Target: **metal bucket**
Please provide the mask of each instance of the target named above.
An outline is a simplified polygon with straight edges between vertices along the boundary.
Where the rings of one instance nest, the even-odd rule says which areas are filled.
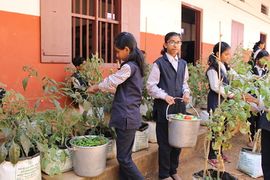
[[[192,147],[194,147],[196,145],[198,133],[200,125],[200,120],[181,120],[174,118],[176,116],[173,114],[169,114],[168,116],[168,110],[170,105],[168,105],[166,111],[166,117],[168,121],[168,140],[170,145],[177,148]],[[192,105],[192,107],[199,117],[198,113],[194,107]],[[174,98],[177,99],[183,99],[181,98]]]
[[[79,136],[75,137],[70,140],[70,143],[72,147],[71,149],[73,153],[72,156],[73,169],[76,174],[80,176],[90,177],[94,177],[100,175],[105,170],[106,166],[106,161],[107,151],[109,140],[106,144],[98,146],[92,147],[86,147],[78,146],[73,143],[75,139],[87,137],[98,137],[93,135],[88,135],[90,136]]]

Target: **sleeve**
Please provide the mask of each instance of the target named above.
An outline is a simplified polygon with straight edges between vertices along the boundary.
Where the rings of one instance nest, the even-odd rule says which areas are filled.
[[[186,64],[184,79],[183,84],[182,90],[183,88],[183,94],[188,93],[190,93],[190,88],[189,90],[188,81],[189,77],[188,68]]]
[[[215,70],[211,69],[207,72],[207,74],[209,81],[210,87],[214,92],[219,93],[220,91],[220,93],[224,98],[225,96],[225,92],[223,84],[220,82],[219,81],[218,77],[218,73]],[[219,84],[220,83],[221,83],[220,86],[220,90],[219,88]]]
[[[160,80],[160,71],[158,65],[155,63],[154,63],[151,71],[148,78],[146,86],[148,92],[151,97],[158,99],[164,99],[165,101],[165,97],[167,96],[167,93],[162,89],[157,86]]]
[[[127,64],[125,64],[115,73],[109,76],[102,81],[98,86],[101,91],[108,92],[115,92],[116,89],[118,85],[122,84],[125,81],[131,76],[131,67]]]
[[[77,89],[82,89],[82,87],[78,79],[74,77],[71,77],[71,80],[74,88]]]

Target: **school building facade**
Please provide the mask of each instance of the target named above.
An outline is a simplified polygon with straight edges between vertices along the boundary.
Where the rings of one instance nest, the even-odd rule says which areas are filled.
[[[58,80],[63,80],[66,75],[64,68],[70,63],[72,58],[76,56],[88,57],[96,53],[105,60],[105,68],[116,68],[113,41],[116,34],[122,31],[128,31],[134,34],[138,42],[138,47],[147,52],[147,61],[151,63],[159,56],[165,33],[172,31],[183,33],[182,55],[189,63],[200,59],[204,64],[214,44],[219,41],[219,31],[222,35],[221,40],[230,43],[233,49],[242,44],[244,48],[252,48],[254,43],[261,39],[266,41],[266,45],[268,49],[270,42],[269,36],[270,24],[269,6],[270,0],[146,0],[12,0],[0,0],[0,65],[1,69],[0,82],[6,84],[8,89],[13,88],[22,92],[21,81],[26,74],[22,70],[23,65],[29,65],[38,70],[41,75],[46,75]],[[30,85],[30,91],[23,93],[34,98],[40,95],[41,90],[38,83],[33,80]]]

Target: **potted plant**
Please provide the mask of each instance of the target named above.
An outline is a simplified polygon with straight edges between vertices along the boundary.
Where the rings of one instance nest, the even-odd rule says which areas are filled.
[[[48,143],[42,133],[40,126],[34,122],[35,109],[29,107],[28,101],[21,94],[16,92],[13,90],[7,90],[5,96],[3,99],[3,105],[0,109],[0,130],[4,135],[4,140],[0,148],[0,179],[13,179],[34,180],[41,179],[40,161],[40,157],[39,153],[42,145]]]
[[[72,153],[72,158],[74,171],[77,175],[82,176],[90,177],[94,177],[99,175],[105,170],[106,166],[106,160],[107,148],[109,140],[103,136],[87,135],[89,136],[77,136],[71,139],[70,143],[72,147],[73,155]]]
[[[81,124],[83,123],[83,116],[79,112],[74,109],[66,108],[57,108],[49,110],[40,113],[36,117],[37,122],[43,127],[43,132],[48,140],[48,144],[43,147],[41,151],[41,165],[42,171],[51,176],[54,175],[71,170],[72,168],[71,152],[67,149],[66,144],[71,137],[75,135],[83,134],[84,128]]]

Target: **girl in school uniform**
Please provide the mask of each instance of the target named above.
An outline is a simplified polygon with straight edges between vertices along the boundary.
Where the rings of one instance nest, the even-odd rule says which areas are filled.
[[[87,90],[91,93],[94,93],[100,90],[110,92],[115,91],[114,99],[112,106],[111,117],[109,125],[115,128],[117,136],[116,142],[117,150],[117,158],[119,165],[120,173],[119,171],[120,180],[143,180],[144,178],[137,168],[132,159],[131,154],[136,130],[141,126],[141,119],[140,108],[143,84],[144,66],[144,60],[143,55],[137,47],[136,41],[133,35],[127,32],[121,32],[116,38],[114,42],[116,53],[116,57],[122,61],[120,69],[115,73],[106,78],[102,82],[97,85],[92,86]]]
[[[227,65],[228,60],[231,58],[231,47],[225,42],[221,42],[220,44],[221,48],[220,55],[220,62],[217,58],[219,55],[219,43],[218,43],[214,46],[212,54],[209,56],[208,63],[209,66],[206,72],[207,78],[208,78],[210,87],[207,99],[207,110],[210,114],[210,111],[214,112],[214,111],[218,106],[218,95],[220,92],[221,98],[221,103],[226,97],[224,87],[224,86],[229,84],[229,82],[227,76],[227,71],[231,69]],[[216,152],[217,151],[213,150],[212,145],[214,140],[212,140],[208,157],[208,161],[212,166],[216,167],[218,162],[217,159]],[[222,155],[225,162],[229,162],[228,158],[224,155]],[[221,80],[222,82],[219,81],[219,71],[218,69],[220,65],[220,72]],[[233,94],[229,94],[229,98],[233,98]],[[219,89],[219,86],[220,82],[221,84]]]
[[[268,71],[264,64],[261,61],[262,58],[267,56],[268,52],[264,50],[260,50],[256,56],[255,60],[254,58],[255,64],[255,65],[251,70],[251,72],[255,75],[260,77],[264,76],[267,72]],[[251,140],[247,145],[247,146],[252,148],[254,145],[254,137],[256,132],[258,128],[258,122],[260,118],[260,113],[257,113],[255,116],[252,112],[251,115],[251,117],[247,119],[250,123],[250,126]]]
[[[158,148],[159,166],[159,178],[166,180],[179,180],[180,178],[177,174],[177,170],[179,162],[179,157],[181,149],[175,148],[169,145],[168,140],[168,122],[166,118],[166,109],[168,105],[176,104],[170,107],[170,113],[186,113],[185,103],[189,103],[189,87],[187,83],[188,79],[188,74],[187,63],[182,59],[180,59],[178,55],[180,51],[181,43],[181,35],[175,32],[171,32],[166,34],[161,57],[157,59],[154,63],[147,82],[147,89],[149,94],[154,98],[153,115],[156,122],[156,130],[157,138],[159,149]],[[184,101],[175,100],[174,97],[182,97]]]
[[[261,140],[261,146],[262,162],[262,166],[264,177],[265,180],[270,180],[270,148],[269,144],[270,140],[270,122],[267,118],[266,116],[266,112],[264,112],[260,117],[258,123],[258,128],[262,129]],[[257,58],[259,61],[265,58],[269,59],[269,54],[267,51],[263,50],[258,53]]]

